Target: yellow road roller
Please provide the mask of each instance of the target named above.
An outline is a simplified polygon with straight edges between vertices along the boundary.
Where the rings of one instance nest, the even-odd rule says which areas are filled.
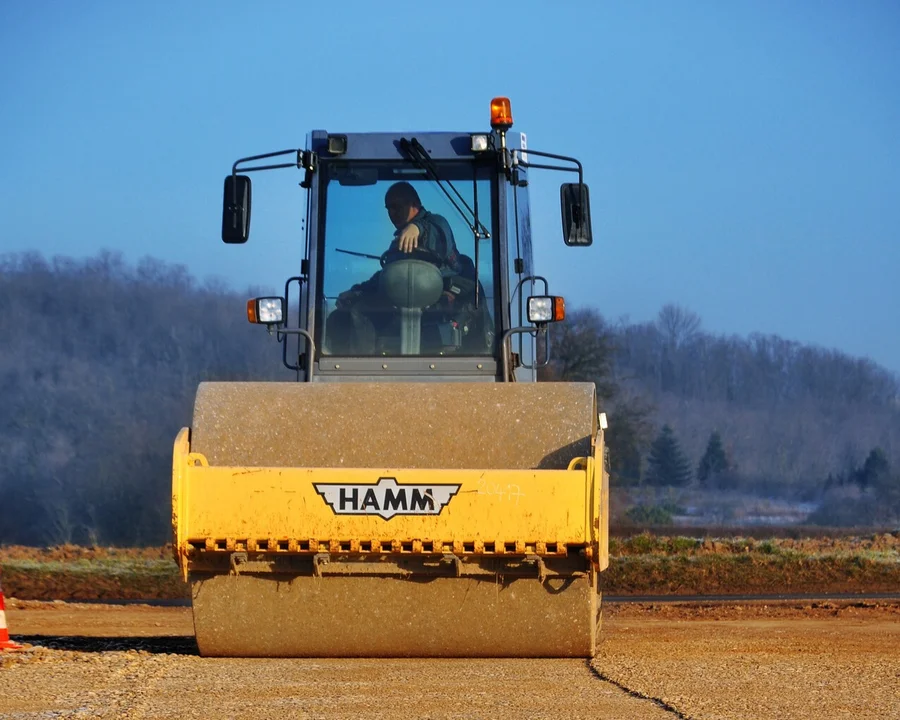
[[[551,361],[548,325],[564,318],[565,305],[533,267],[528,175],[539,169],[571,173],[559,189],[563,240],[568,247],[592,245],[589,194],[578,159],[527,148],[525,133],[513,132],[509,99],[494,98],[490,108],[490,129],[476,132],[366,133],[312,131],[304,147],[237,160],[224,181],[222,240],[242,244],[250,237],[251,172],[291,169],[300,175],[302,257],[280,296],[248,300],[247,316],[280,342],[286,380],[274,382],[202,382],[197,390],[191,426],[180,430],[174,444],[172,517],[175,559],[190,586],[196,641],[203,656],[322,657],[593,657],[601,618],[598,576],[608,565],[608,477],[604,441],[605,421],[592,383],[537,382],[539,370]]]

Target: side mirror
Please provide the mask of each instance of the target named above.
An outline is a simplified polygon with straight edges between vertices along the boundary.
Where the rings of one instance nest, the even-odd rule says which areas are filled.
[[[240,175],[228,175],[225,180],[224,187],[222,227],[222,241],[231,244],[241,244],[246,242],[249,236],[251,201],[251,182],[249,177]]]
[[[589,189],[587,185],[582,183],[566,183],[561,185],[561,212],[564,241],[568,246],[590,246],[592,242],[592,237],[589,196]]]

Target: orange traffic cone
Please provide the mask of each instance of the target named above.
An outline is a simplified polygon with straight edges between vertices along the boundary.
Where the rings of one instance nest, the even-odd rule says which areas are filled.
[[[7,650],[15,650],[22,649],[23,646],[10,640],[6,622],[4,596],[0,586],[0,652]]]

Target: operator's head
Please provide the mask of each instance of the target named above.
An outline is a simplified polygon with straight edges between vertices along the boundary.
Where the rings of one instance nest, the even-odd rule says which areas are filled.
[[[422,207],[418,194],[411,184],[407,182],[397,182],[388,189],[385,196],[385,205],[391,221],[398,229],[403,227],[415,217]]]

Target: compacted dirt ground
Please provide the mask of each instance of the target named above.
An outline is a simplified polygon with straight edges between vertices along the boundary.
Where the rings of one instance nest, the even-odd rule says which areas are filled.
[[[606,604],[600,655],[594,660],[344,660],[208,659],[196,655],[189,608],[132,607],[7,600],[7,617],[12,635],[28,645],[22,653],[0,653],[0,718],[359,718],[692,718],[853,718],[900,718],[900,604],[893,602],[832,602]]]

